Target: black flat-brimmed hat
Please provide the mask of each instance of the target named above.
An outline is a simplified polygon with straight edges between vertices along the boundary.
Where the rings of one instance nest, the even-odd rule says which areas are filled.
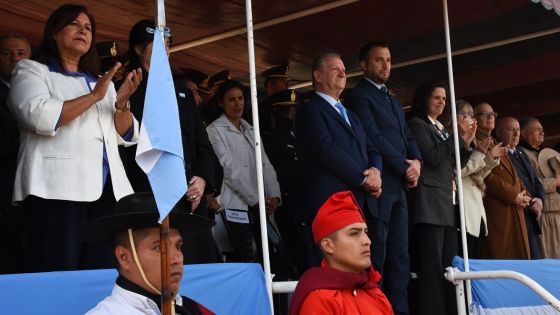
[[[154,227],[159,227],[158,221],[159,215],[154,197],[152,193],[136,193],[127,196],[118,201],[112,215],[101,217],[90,221],[81,227],[81,236],[84,241],[95,244],[102,245],[112,244],[113,238],[116,233],[129,229],[140,229]],[[188,211],[186,198],[182,198],[173,209],[169,215],[170,227],[178,229],[183,235],[188,234],[195,234],[209,229],[214,225],[213,221],[195,214],[190,214]]]

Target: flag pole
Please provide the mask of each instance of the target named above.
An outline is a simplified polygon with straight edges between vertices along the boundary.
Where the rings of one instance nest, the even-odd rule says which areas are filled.
[[[173,293],[170,288],[169,269],[168,239],[169,231],[169,214],[163,221],[160,227],[160,244],[161,266],[161,309],[163,315],[173,315],[173,306],[172,302],[173,298]]]
[[[466,230],[464,206],[463,189],[461,172],[460,153],[457,122],[453,68],[449,21],[447,0],[442,0],[443,6],[443,12],[445,32],[446,50],[446,55],[448,67],[449,86],[451,106],[453,132],[455,152],[456,179],[458,196],[461,233],[461,237],[463,253],[464,268],[465,272],[469,272],[469,259],[466,235]],[[472,302],[471,289],[471,282],[467,279],[465,283],[468,308],[470,315],[470,306]]]
[[[271,308],[271,314],[274,314],[272,295],[272,275],[271,275],[267,227],[267,215],[265,209],[264,187],[262,165],[262,144],[260,138],[260,131],[258,111],[255,62],[253,26],[252,5],[252,0],[246,0],[247,39],[248,47],[250,84],[253,125],[254,131],[255,152],[257,176],[259,208],[259,216],[261,239],[263,258],[263,264],[265,277],[265,281]]]
[[[168,247],[169,225],[169,215],[167,215],[160,226],[160,244],[161,266],[161,311],[162,315],[172,315],[174,310],[172,301],[173,299],[173,292],[171,291],[169,273],[169,256]],[[154,40],[163,40],[164,29],[166,25],[165,14],[165,7],[164,0],[157,0],[157,22],[156,26],[161,32],[163,38],[154,38]]]

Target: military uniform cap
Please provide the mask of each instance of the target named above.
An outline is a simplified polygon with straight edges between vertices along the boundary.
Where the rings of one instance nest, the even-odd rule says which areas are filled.
[[[200,86],[204,80],[208,78],[208,75],[200,71],[190,68],[181,68],[181,72],[176,76],[179,78],[188,80],[193,82],[197,85]]]
[[[224,70],[217,73],[209,75],[206,79],[205,78],[199,86],[199,87],[202,92],[209,93],[212,91],[213,87],[219,87],[219,85],[226,81],[232,79],[229,75],[229,70]]]
[[[261,75],[265,80],[265,86],[267,82],[267,81],[272,78],[284,78],[288,79],[288,74],[289,66],[287,65],[279,65],[281,66],[276,66],[268,69],[261,73]]]

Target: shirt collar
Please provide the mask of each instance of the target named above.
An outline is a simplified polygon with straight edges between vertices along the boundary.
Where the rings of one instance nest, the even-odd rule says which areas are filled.
[[[332,106],[334,107],[335,105],[336,104],[340,102],[341,101],[337,100],[330,96],[324,93],[317,91],[315,92],[320,96]]]
[[[365,76],[364,75],[364,79],[371,83],[372,84],[376,87],[381,91],[381,88],[385,86],[384,84],[378,84],[369,78]]]
[[[94,82],[96,81],[96,77],[88,73],[68,71],[63,68],[60,64],[60,63],[52,59],[47,63],[48,71],[60,73],[65,75],[77,77],[83,77],[89,82]]]
[[[439,129],[437,130],[443,130],[444,128],[443,124],[437,120],[432,119],[430,116],[427,116],[428,118],[431,122],[433,124]]]
[[[116,285],[122,289],[129,291],[139,296],[136,296],[143,302],[153,306],[154,304],[159,309],[161,309],[161,296],[149,292],[141,287],[135,283],[120,275],[119,275],[116,281]],[[175,297],[175,304],[181,306],[183,301],[181,296],[178,293]]]

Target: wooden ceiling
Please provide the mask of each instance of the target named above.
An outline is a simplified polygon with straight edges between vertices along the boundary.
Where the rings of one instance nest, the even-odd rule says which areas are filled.
[[[456,96],[475,102],[481,100],[489,101],[500,113],[519,117],[536,116],[543,118],[548,141],[560,141],[560,16],[528,0],[449,0],[449,13],[453,50],[460,50],[546,31],[552,34],[464,54],[453,58]],[[310,63],[316,55],[327,50],[342,53],[348,72],[359,70],[356,55],[361,43],[378,38],[390,42],[394,64],[445,53],[443,26],[442,5],[440,0],[404,1],[363,0],[255,31],[255,49],[257,74],[276,64],[289,63],[294,83],[310,80]],[[245,26],[245,1],[194,0],[165,0],[167,23],[172,30],[175,45],[236,29]],[[209,73],[229,69],[232,76],[248,83],[247,39],[244,34],[171,53],[172,68],[190,67]],[[98,40],[117,40],[124,53],[130,27],[140,19],[151,17],[155,14],[155,0],[80,1],[95,15],[98,28]],[[26,36],[35,47],[41,37],[44,23],[53,9],[68,1],[12,0],[0,0],[0,28],[5,32],[14,31]],[[409,103],[416,86],[425,79],[434,78],[447,81],[447,64],[444,58],[393,69],[389,84],[404,103]],[[313,0],[253,0],[253,21],[257,23],[333,2]],[[357,77],[348,81],[349,88],[357,81]]]

